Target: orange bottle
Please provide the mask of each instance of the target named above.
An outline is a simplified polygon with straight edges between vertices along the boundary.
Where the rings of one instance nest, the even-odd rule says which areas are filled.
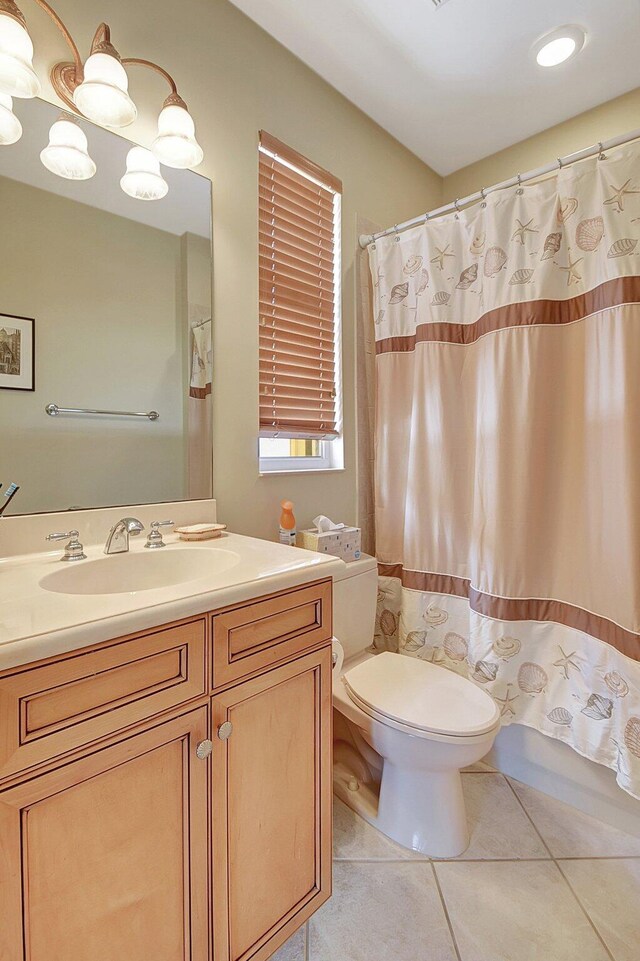
[[[279,539],[281,543],[290,546],[296,546],[296,523],[293,511],[293,503],[285,500],[281,502],[281,506],[282,510],[280,518]]]

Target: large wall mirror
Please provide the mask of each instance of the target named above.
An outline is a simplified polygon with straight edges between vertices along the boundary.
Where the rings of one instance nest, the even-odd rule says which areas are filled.
[[[161,200],[145,201],[129,197],[120,186],[131,142],[81,120],[97,170],[93,177],[79,182],[61,178],[45,168],[39,156],[61,111],[43,100],[14,102],[24,132],[19,141],[0,150],[0,482],[21,485],[6,514],[26,513],[204,498],[212,496],[211,339],[212,254],[211,247],[211,182],[195,172],[160,168],[169,190]]]

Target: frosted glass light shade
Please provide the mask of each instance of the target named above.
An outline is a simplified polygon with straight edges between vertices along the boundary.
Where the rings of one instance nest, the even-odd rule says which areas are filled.
[[[90,55],[84,66],[84,81],[74,90],[73,97],[75,105],[85,117],[101,125],[113,127],[123,127],[129,125],[136,119],[137,109],[128,94],[128,79],[125,69],[116,57],[101,52]]]
[[[126,172],[120,182],[123,191],[134,199],[149,201],[162,199],[168,192],[168,184],[161,175],[159,162],[151,152],[143,147],[135,146],[129,151],[126,161]]]
[[[77,123],[69,119],[59,119],[51,126],[49,134],[49,144],[40,154],[41,161],[46,168],[56,175],[66,179],[75,180],[84,180],[92,178],[96,172],[96,165],[88,153],[88,144],[86,136]]]
[[[13,112],[12,108],[13,106],[12,98],[5,94],[0,93],[0,145],[4,146],[16,143],[22,135],[22,127],[20,122]]]
[[[174,168],[185,169],[197,166],[203,160],[203,152],[195,137],[195,126],[192,117],[185,108],[176,104],[170,104],[162,109],[158,121],[158,135],[152,146],[153,154],[164,164]]]
[[[0,12],[0,92],[9,96],[19,98],[35,98],[40,92],[40,83],[34,70],[32,62],[33,54],[33,45],[27,30],[16,19]]]

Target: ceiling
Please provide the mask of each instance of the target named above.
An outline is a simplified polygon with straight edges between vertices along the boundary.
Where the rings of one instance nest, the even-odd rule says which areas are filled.
[[[640,86],[638,39],[640,35],[640,3],[636,0],[449,0],[437,9],[432,0],[231,0],[239,8],[441,175],[447,174],[621,94]],[[581,25],[587,31],[587,42],[581,54],[559,67],[541,69],[529,51],[536,39],[557,27],[568,23]]]

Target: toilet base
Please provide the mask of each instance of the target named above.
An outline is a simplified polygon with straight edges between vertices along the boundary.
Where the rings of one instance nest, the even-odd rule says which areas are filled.
[[[455,857],[463,853],[469,845],[469,836],[460,771],[414,771],[401,768],[385,760],[381,784],[376,825],[384,834],[406,847],[432,857],[439,858]]]
[[[385,761],[381,783],[362,783],[343,768],[334,771],[334,793],[365,820],[388,837],[407,848],[433,858],[453,858],[463,853],[469,845],[469,834],[460,771],[428,772],[407,770]]]

